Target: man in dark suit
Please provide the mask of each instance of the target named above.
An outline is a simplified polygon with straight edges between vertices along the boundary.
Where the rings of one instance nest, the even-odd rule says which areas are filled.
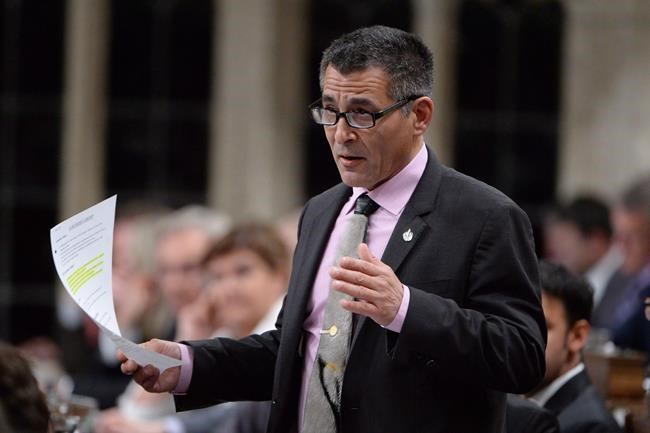
[[[590,323],[592,327],[611,329],[615,310],[625,289],[626,277],[620,269],[624,255],[614,242],[612,226],[610,219],[610,210],[607,204],[596,196],[583,195],[575,198],[568,203],[557,206],[547,220],[544,230],[546,259],[561,264],[571,271],[584,276],[593,288],[594,296],[594,306]]]
[[[543,380],[538,388],[529,394],[529,398],[558,417],[561,433],[576,433],[621,432],[620,428],[612,417],[603,400],[589,378],[582,361],[582,350],[586,344],[590,328],[589,322],[593,303],[592,289],[585,279],[569,271],[561,265],[542,262],[540,268],[542,291],[542,301],[548,332],[546,355],[547,370]]]
[[[309,432],[313,430],[313,386],[309,385],[312,370],[324,375],[327,367],[344,376],[342,386],[326,405],[315,408],[335,418],[328,432],[503,432],[505,424],[506,392],[525,393],[541,380],[544,370],[545,327],[541,308],[537,266],[529,221],[523,211],[499,191],[441,165],[423,140],[432,116],[432,54],[417,36],[395,29],[374,25],[337,38],[322,56],[320,80],[323,97],[309,107],[316,123],[322,124],[343,183],[309,200],[303,209],[288,292],[274,331],[236,341],[221,339],[180,344],[158,341],[146,342],[145,347],[183,360],[184,365],[161,373],[151,366],[141,367],[123,357],[122,369],[151,392],[176,392],[176,408],[182,410],[232,400],[272,400],[268,432]],[[338,328],[322,324],[328,298],[339,292],[348,296],[337,305],[355,315],[345,368],[321,363],[320,343],[338,335]],[[358,257],[344,257],[335,262],[336,246],[355,206],[356,199],[366,193],[379,207],[369,219],[366,241],[357,248]]]

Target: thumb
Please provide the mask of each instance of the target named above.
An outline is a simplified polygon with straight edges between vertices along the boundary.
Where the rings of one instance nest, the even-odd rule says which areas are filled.
[[[361,243],[358,248],[358,252],[359,258],[365,261],[372,263],[378,263],[379,261],[372,253],[369,249],[368,245],[365,243]]]

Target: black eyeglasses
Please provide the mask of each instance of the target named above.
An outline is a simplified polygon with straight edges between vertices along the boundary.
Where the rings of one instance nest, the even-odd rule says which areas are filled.
[[[399,101],[380,111],[372,113],[372,112],[361,111],[339,112],[332,109],[321,107],[322,98],[320,98],[308,106],[313,119],[317,124],[327,126],[335,125],[338,121],[340,117],[344,117],[350,127],[360,129],[366,129],[374,127],[376,123],[379,119],[393,111],[398,109],[410,102],[418,98],[420,96],[412,96]]]

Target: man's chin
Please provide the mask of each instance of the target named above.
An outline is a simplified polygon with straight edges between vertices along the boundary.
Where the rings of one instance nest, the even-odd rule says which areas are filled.
[[[350,187],[357,187],[368,188],[368,181],[364,177],[360,176],[356,173],[351,173],[346,170],[339,170],[339,172],[342,182],[346,185]]]

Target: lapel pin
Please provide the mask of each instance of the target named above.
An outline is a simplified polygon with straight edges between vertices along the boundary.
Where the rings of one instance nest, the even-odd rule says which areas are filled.
[[[402,237],[405,242],[410,242],[413,238],[413,233],[411,229],[410,228],[405,232],[404,232]]]

